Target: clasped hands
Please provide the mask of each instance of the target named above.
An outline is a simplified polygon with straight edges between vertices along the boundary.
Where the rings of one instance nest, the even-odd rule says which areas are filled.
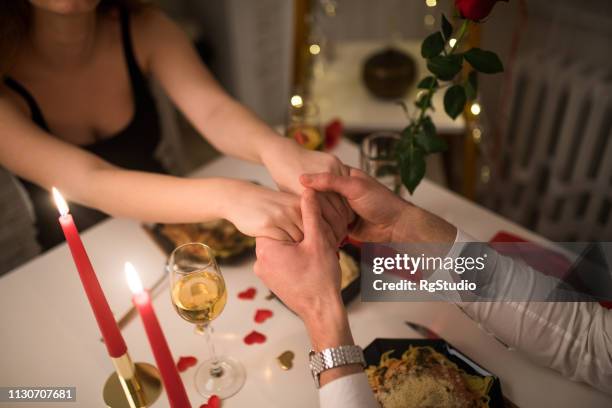
[[[254,268],[255,272],[272,291],[308,325],[310,321],[316,321],[321,315],[340,305],[340,272],[336,253],[343,231],[347,231],[351,238],[366,242],[440,242],[454,238],[456,231],[450,224],[402,199],[362,171],[350,168],[347,175],[327,173],[305,174],[299,178],[305,189],[300,203],[304,237],[300,242],[280,241],[263,237],[257,238],[257,261]],[[338,194],[349,207],[353,218],[348,230],[346,221],[326,216],[321,201],[322,194]]]

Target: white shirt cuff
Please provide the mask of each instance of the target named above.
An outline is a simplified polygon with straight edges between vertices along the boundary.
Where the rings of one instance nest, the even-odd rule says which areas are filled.
[[[366,374],[362,372],[341,377],[330,382],[319,389],[320,408],[380,408],[369,385]]]

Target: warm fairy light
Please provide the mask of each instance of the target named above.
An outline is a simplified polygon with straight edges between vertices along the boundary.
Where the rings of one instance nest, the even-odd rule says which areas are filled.
[[[138,294],[143,292],[143,286],[140,278],[138,273],[134,267],[131,262],[126,262],[124,268],[128,285],[133,294]]]
[[[311,44],[309,48],[309,50],[310,54],[314,55],[318,55],[320,53],[321,49],[319,45],[317,44]]]
[[[474,128],[472,131],[472,133],[473,141],[477,144],[481,142],[482,132],[479,128]]]
[[[471,113],[476,116],[480,114],[481,110],[481,106],[477,102],[473,102],[470,108]]]
[[[303,106],[303,100],[301,96],[299,95],[293,95],[290,100],[291,105],[294,107],[299,108]]]
[[[429,14],[426,14],[424,18],[424,24],[429,27],[432,27],[435,23],[435,18],[433,15]]]
[[[491,174],[490,169],[488,166],[483,166],[481,169],[480,175],[481,177],[481,181],[486,184],[487,183],[490,181]]]
[[[69,208],[65,200],[57,188],[53,187],[52,188],[52,194],[56,205],[61,216],[67,215],[69,212]]]
[[[455,38],[452,38],[449,40],[449,44],[451,48],[454,47],[457,41]]]
[[[428,7],[435,7],[437,4],[437,0],[426,0],[425,2]]]

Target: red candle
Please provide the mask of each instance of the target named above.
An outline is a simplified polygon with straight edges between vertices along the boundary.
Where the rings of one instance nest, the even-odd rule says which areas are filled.
[[[149,293],[143,289],[141,281],[137,272],[131,263],[127,262],[125,265],[125,271],[128,284],[133,294],[132,300],[140,315],[166,391],[171,407],[176,408],[183,408],[191,406],[168,345],[152,305]]]
[[[120,332],[115,320],[82,242],[73,219],[69,212],[67,204],[57,189],[53,188],[53,195],[60,214],[59,221],[69,247],[83,286],[110,356],[114,358],[118,358],[127,352],[127,346]]]

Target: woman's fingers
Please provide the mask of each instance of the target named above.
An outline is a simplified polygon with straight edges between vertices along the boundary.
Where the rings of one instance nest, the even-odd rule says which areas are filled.
[[[291,241],[296,242],[300,242],[303,240],[304,236],[303,232],[292,220],[288,220],[282,227],[285,232],[291,237]]]
[[[347,218],[339,196],[334,193],[330,194],[326,193],[324,194],[318,193],[317,197],[320,205],[323,218],[331,228],[334,236],[334,241],[338,243],[345,237],[347,229]]]

